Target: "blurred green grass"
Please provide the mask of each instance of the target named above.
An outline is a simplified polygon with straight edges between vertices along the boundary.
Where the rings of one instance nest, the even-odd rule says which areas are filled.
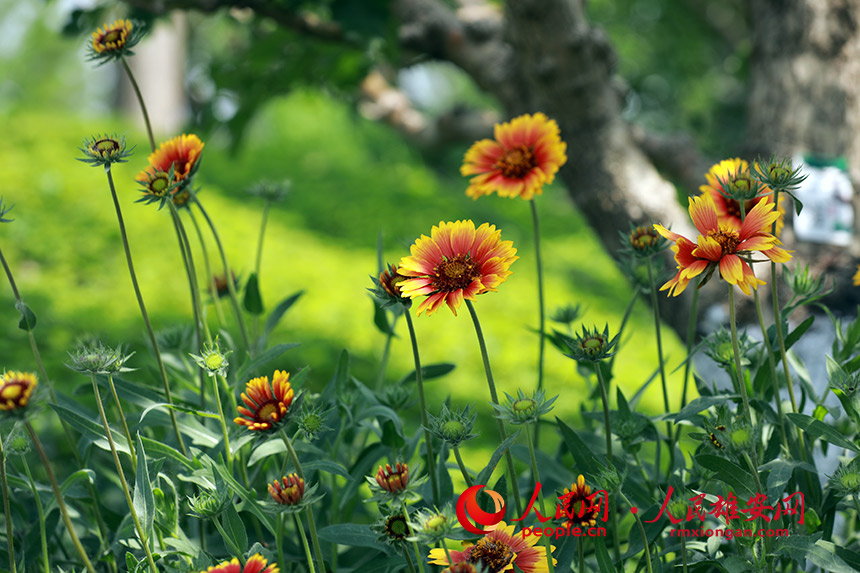
[[[286,201],[271,210],[260,281],[267,308],[300,289],[306,292],[272,335],[270,342],[302,342],[277,367],[291,369],[311,365],[310,386],[320,389],[333,373],[341,348],[350,351],[354,376],[373,385],[385,337],[374,328],[369,275],[377,273],[377,238],[382,232],[386,261],[396,262],[414,239],[440,221],[468,218],[497,225],[519,250],[511,278],[497,292],[481,296],[477,303],[499,389],[510,393],[534,387],[537,351],[535,266],[529,208],[523,201],[488,197],[475,202],[464,196],[465,182],[454,168],[442,175],[429,169],[414,150],[389,128],[357,117],[348,106],[319,93],[307,91],[273,101],[252,123],[245,144],[232,156],[216,135],[208,140],[198,177],[203,189],[200,196],[224,237],[232,267],[244,277],[252,270],[263,202],[244,191],[259,179],[291,178],[294,188]],[[116,118],[82,119],[41,108],[16,115],[0,145],[5,167],[0,178],[3,200],[14,205],[13,223],[0,226],[0,245],[15,272],[22,294],[40,319],[36,332],[51,375],[62,392],[71,393],[83,381],[63,366],[66,353],[81,334],[96,334],[109,344],[128,343],[139,353],[133,361],[144,362],[143,329],[130,284],[104,173],[74,160],[82,138],[97,132],[124,130],[137,149],[130,163],[113,167],[142,289],[157,330],[191,319],[188,288],[167,210],[133,203],[138,196],[133,177],[145,165],[147,144],[143,134]],[[558,184],[540,196],[548,314],[560,305],[582,304],[583,322],[616,329],[633,292]],[[450,394],[454,406],[477,403],[482,420],[490,420],[487,391],[475,336],[465,308],[456,318],[447,310],[415,320],[423,363],[454,362],[458,367],[445,378],[429,382],[431,412]],[[616,381],[630,397],[657,367],[651,316],[646,306],[637,302],[616,366]],[[585,387],[572,362],[548,345],[545,380],[549,395],[561,394],[553,413],[576,425]],[[0,288],[1,368],[36,370],[24,333],[16,329],[17,315],[10,290]],[[412,370],[411,349],[401,320],[392,350],[386,379],[397,380]],[[647,390],[640,407],[651,414],[663,411],[658,381]],[[666,328],[665,344],[670,369],[682,359],[684,348]],[[677,408],[681,376],[672,376],[670,393]],[[151,385],[142,371],[130,377]]]

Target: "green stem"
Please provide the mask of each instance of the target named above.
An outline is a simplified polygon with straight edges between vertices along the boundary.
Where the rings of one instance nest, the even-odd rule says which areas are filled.
[[[433,501],[435,505],[440,505],[440,498],[436,472],[435,457],[432,446],[431,435],[429,429],[424,388],[423,383],[423,375],[418,347],[417,338],[415,332],[410,310],[405,308],[404,311],[409,332],[413,355],[419,399],[419,403],[427,453],[428,465],[433,495]]]
[[[444,550],[449,564],[453,563],[452,562],[452,559],[449,548],[448,548],[446,540],[443,538],[441,542],[442,542],[442,546]]]
[[[35,337],[32,330],[27,330],[28,337],[32,353],[36,361],[39,373],[49,393],[50,402],[54,405],[58,404],[57,396],[52,383],[45,368]],[[90,481],[86,479],[86,486],[91,499],[100,538],[103,544],[107,538],[107,529],[101,513],[97,495],[94,486]],[[73,437],[71,428],[65,419],[55,411],[59,419],[77,466],[81,469],[85,467],[76,446],[76,441]],[[15,299],[18,304],[24,304],[10,267],[0,249],[0,261],[6,274]]]
[[[688,569],[687,552],[685,538],[682,534],[681,538],[682,558],[683,573],[688,573]]]
[[[41,542],[42,557],[44,568],[44,573],[50,573],[50,561],[49,557],[46,527],[44,512],[40,497],[37,490],[35,481],[32,476],[30,469],[25,456],[21,456],[25,474],[27,476],[31,491],[33,495],[37,511],[39,522]]]
[[[405,545],[404,547],[403,545],[403,553],[406,558],[408,567],[409,567],[410,573],[417,573],[413,562],[408,550]]]
[[[416,559],[419,567],[420,573],[424,573],[424,560],[421,555],[417,542],[418,541],[412,541],[412,543]],[[408,525],[409,519],[408,512],[405,500],[402,500],[401,505],[404,519]]]
[[[89,573],[95,573],[95,570],[86,553],[75,531],[69,515],[67,507],[65,503],[50,462],[38,437],[28,420],[24,424],[29,434],[31,439],[39,454],[45,468],[61,513],[66,528],[85,567]]]
[[[9,494],[6,470],[6,456],[3,444],[2,436],[0,436],[0,487],[2,487],[3,504],[6,524],[6,531],[9,561],[11,573],[16,573],[16,565],[14,545],[12,515],[9,500]]]
[[[858,502],[858,494],[854,494],[852,497],[854,502],[856,514],[856,519],[860,520],[860,502]]]
[[[539,217],[535,197],[529,201],[531,209],[534,235],[535,253],[537,276],[538,296],[539,318],[539,342],[538,363],[537,367],[538,373],[537,389],[542,391],[543,387],[544,361],[545,351],[545,311],[544,288],[543,273],[541,251]],[[539,448],[539,426],[536,426],[534,436],[534,447]]]
[[[116,213],[129,272],[139,307],[156,359],[159,371],[164,387],[166,400],[169,405],[173,406],[172,394],[156,337],[140,290],[131,255],[129,243],[121,210],[111,172],[108,166],[106,173]],[[178,443],[181,452],[184,456],[188,456],[181,433],[180,433],[175,413],[171,407],[168,412]]]
[[[376,389],[378,393],[383,387],[388,361],[390,356],[390,349],[393,341],[396,324],[400,316],[396,313],[393,318],[390,331],[386,336],[386,340],[384,346],[376,381]],[[408,313],[408,309],[404,311]]]
[[[535,453],[535,449],[530,434],[530,424],[526,423],[525,426],[527,442],[529,450],[531,466],[532,466],[533,478],[536,484],[540,484],[540,478]],[[554,573],[555,568],[553,562],[551,538],[544,536],[543,540],[546,547],[546,552],[547,564],[549,573]],[[539,491],[539,501],[541,512],[544,517],[549,517],[545,509],[545,502],[543,492]]]
[[[208,278],[210,290],[217,317],[222,328],[226,328],[226,322],[220,302],[220,299],[217,292],[217,287],[214,272],[213,274],[207,248],[202,233],[200,226],[194,213],[191,209],[187,210],[190,219],[194,227],[200,246],[203,257],[205,276]]]
[[[771,378],[777,414],[777,423],[785,451],[789,451],[788,441],[784,425],[784,415],[782,407],[782,402],[779,393],[779,387],[776,370],[774,357],[765,322],[757,290],[753,290],[753,295],[757,316],[765,345],[768,362],[769,372]]]
[[[109,446],[110,448],[122,489],[123,489],[131,517],[140,542],[145,552],[152,573],[158,573],[150,547],[149,541],[140,522],[139,517],[135,508],[131,495],[111,432],[101,399],[100,393],[94,373],[90,374],[96,402]]]
[[[325,564],[316,528],[314,516],[311,508],[309,505],[306,509],[314,552],[321,572],[325,572]],[[282,429],[280,433],[285,444],[289,455],[295,467],[297,475],[304,480],[304,474],[298,457],[286,432]]]
[[[631,315],[639,295],[638,291],[633,294],[626,308],[620,325],[617,334],[619,341],[620,341],[626,325]],[[609,371],[613,372],[614,361],[618,354],[616,353],[610,358],[609,367]]]
[[[212,377],[215,399],[217,405],[220,423],[224,440],[227,463],[229,471],[232,473],[233,469],[233,456],[230,445],[228,428],[227,427],[220,392],[218,378],[224,378],[219,375],[216,377]]]
[[[242,311],[238,301],[238,297],[232,280],[229,266],[223,245],[214,223],[196,195],[192,193],[192,199],[207,223],[215,241],[223,266],[228,289],[229,296],[240,331],[243,343],[253,357],[254,351],[250,343]]]
[[[301,522],[301,520],[298,514],[294,514],[296,525],[301,538],[309,568],[310,573],[315,573],[315,570],[311,551],[304,528]],[[278,543],[280,553],[282,552],[280,539]],[[325,572],[324,568],[320,571]]]
[[[151,148],[153,152],[156,150],[156,145],[147,109],[144,103],[141,92],[133,74],[124,56],[120,58],[120,59],[124,69],[130,81],[141,108]]]
[[[579,573],[585,573],[584,560],[584,548],[583,546],[584,540],[583,536],[577,539],[577,547],[579,567]]]
[[[609,408],[609,402],[606,390],[606,385],[600,367],[599,363],[595,362],[595,366],[600,390],[604,416],[604,422],[606,438],[607,459],[610,468],[614,469],[614,464],[612,450],[612,441],[611,426]],[[620,561],[620,543],[618,535],[617,520],[617,513],[613,510],[618,506],[615,500],[616,494],[612,495],[612,509],[611,513],[615,561]]]
[[[457,462],[465,481],[467,488],[472,487],[473,483],[470,477],[459,450],[458,446],[454,445],[452,447]]]
[[[689,379],[692,368],[692,350],[695,341],[697,326],[699,289],[693,289],[686,341],[686,348],[687,360],[685,364],[682,394],[681,399],[681,408],[687,405],[687,396]]]
[[[656,287],[653,276],[652,262],[650,256],[646,259],[651,298],[652,312],[654,320],[656,340],[658,356],[658,363],[663,395],[664,408],[667,413],[671,411],[669,401],[667,384],[663,356],[663,351],[659,305]],[[667,439],[667,445],[669,449],[669,465],[666,476],[668,481],[674,470],[675,448],[675,434],[672,421],[667,419],[666,423]]]
[[[260,231],[258,241],[256,256],[255,271],[258,281],[260,276],[262,252],[266,226],[269,212],[271,205],[271,201],[266,201],[262,216],[262,219],[260,225]]]
[[[734,298],[734,285],[728,284],[729,297],[730,323],[732,343],[735,363],[738,386],[742,397],[745,418],[749,425],[752,426],[751,417],[751,413],[747,394],[745,377],[742,371],[737,331],[735,303]]]
[[[640,517],[639,518],[638,513],[632,513],[638,526],[643,542],[643,549],[646,560],[646,565],[648,573],[653,573],[650,551],[650,547],[646,533]],[[626,504],[632,507],[632,505],[623,492],[619,492],[622,499]]]
[[[499,403],[486,345],[479,320],[471,300],[464,300],[471,316],[478,340],[479,345],[492,402],[498,406]],[[522,515],[523,511],[522,504],[520,497],[513,458],[509,447],[505,453],[507,468],[507,473],[511,494],[513,495],[518,515]],[[507,434],[501,419],[496,417],[497,426],[501,442],[502,444],[507,438]]]
[[[118,411],[118,416],[121,420],[125,436],[127,440],[132,460],[133,467],[137,468],[137,458],[135,448],[133,442],[123,409],[117,393],[113,379],[112,374],[108,373],[107,375],[113,399]]]

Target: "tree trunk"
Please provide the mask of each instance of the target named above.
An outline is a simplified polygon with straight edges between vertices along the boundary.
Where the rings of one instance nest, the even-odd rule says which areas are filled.
[[[774,153],[791,156],[804,153],[830,157],[846,157],[853,184],[860,182],[860,81],[860,0],[750,0],[753,46],[749,100],[750,152],[763,155]],[[843,311],[860,303],[860,293],[851,282],[860,248],[855,231],[853,245],[849,248],[795,242],[790,246],[796,249],[795,264],[807,263],[818,273],[825,273],[836,281],[837,289],[826,303]],[[857,225],[858,203],[854,196],[855,230]]]

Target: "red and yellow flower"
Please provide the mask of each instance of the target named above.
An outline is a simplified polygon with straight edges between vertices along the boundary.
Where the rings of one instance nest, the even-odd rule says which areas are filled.
[[[240,396],[247,407],[239,406],[238,411],[243,417],[235,417],[234,422],[255,431],[271,430],[278,426],[286,417],[294,396],[294,391],[289,382],[289,372],[275,370],[273,377],[273,381],[271,385],[267,376],[255,378],[247,382],[245,391]]]
[[[173,183],[184,183],[193,175],[199,163],[199,158],[205,144],[194,134],[183,134],[160,144],[159,148],[151,153],[148,157],[149,166],[137,175],[137,180],[145,185],[153,177],[153,173],[160,171],[168,174],[172,166],[173,172]]]
[[[678,267],[678,273],[662,286],[660,290],[669,290],[669,295],[676,296],[683,292],[690,280],[710,269],[718,268],[721,276],[730,284],[738,286],[746,295],[765,282],[756,277],[751,267],[743,257],[757,250],[775,262],[784,262],[792,258],[789,252],[776,246],[777,238],[770,233],[772,224],[779,215],[774,209],[774,205],[763,198],[747,213],[742,223],[730,218],[720,218],[710,193],[689,199],[689,212],[693,222],[700,234],[696,243],[657,224],[653,227],[664,237],[675,243],[672,247]]]
[[[543,185],[551,183],[560,167],[566,162],[566,145],[560,138],[560,132],[557,123],[542,113],[522,115],[512,120],[495,126],[494,139],[484,139],[477,142],[467,151],[460,173],[465,176],[473,175],[466,194],[474,199],[496,192],[503,197],[519,197],[528,200],[542,193]]]
[[[491,531],[478,540],[476,544],[467,546],[463,551],[450,551],[451,559],[450,563],[443,547],[431,549],[429,556],[431,564],[449,566],[465,563],[483,566],[486,573],[501,573],[505,571],[513,571],[515,566],[524,573],[547,573],[548,569],[546,547],[534,547],[540,538],[536,536],[525,536],[521,533],[514,533],[515,527],[502,521]],[[553,557],[553,564],[558,561]]]
[[[38,382],[36,376],[32,373],[9,371],[4,373],[0,381],[0,411],[13,411],[23,408],[27,405],[32,394]]]
[[[94,52],[99,54],[113,52],[119,52],[125,47],[133,28],[131,21],[127,19],[124,20],[120,19],[109,25],[105,22],[104,29],[98,28],[92,35],[92,40],[91,47]]]
[[[249,558],[243,568],[236,557],[231,560],[223,562],[218,565],[210,567],[201,573],[279,573],[279,567],[275,564],[268,564],[267,560],[261,554],[256,554]]]
[[[380,488],[390,493],[396,494],[404,491],[407,487],[409,479],[409,466],[398,461],[393,468],[389,463],[384,467],[380,465],[375,477],[376,481]]]
[[[857,270],[853,276],[853,285],[856,286],[860,286],[860,265],[857,265]]]
[[[423,234],[410,248],[411,255],[402,258],[398,266],[398,273],[407,278],[399,284],[402,295],[409,298],[428,296],[418,307],[418,316],[425,310],[429,316],[442,306],[446,303],[455,315],[463,299],[474,300],[476,295],[496,291],[512,272],[508,270],[511,264],[518,259],[512,241],[501,241],[501,231],[486,223],[477,228],[471,220],[451,222],[442,222],[432,228],[430,238]]]
[[[302,500],[305,490],[305,484],[304,480],[294,473],[282,477],[281,480],[276,480],[268,486],[268,490],[274,501],[282,505],[296,505]]]
[[[575,484],[571,484],[570,488],[565,488],[563,495],[559,497],[560,505],[565,521],[562,526],[566,528],[577,527],[593,527],[596,523],[599,512],[599,505],[588,498],[592,495],[590,486],[585,484],[585,480],[583,475],[579,475]]]

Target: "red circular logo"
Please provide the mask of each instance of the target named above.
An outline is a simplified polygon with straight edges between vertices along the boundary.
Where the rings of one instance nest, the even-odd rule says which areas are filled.
[[[505,511],[504,501],[501,495],[495,491],[487,489],[485,491],[493,499],[495,506],[495,513],[488,513],[481,509],[476,500],[476,495],[485,485],[481,484],[472,486],[466,490],[459,496],[456,508],[456,513],[459,521],[463,528],[472,533],[478,535],[488,534],[488,530],[479,529],[471,523],[470,518],[480,525],[485,527],[489,527],[501,522],[504,517]]]

